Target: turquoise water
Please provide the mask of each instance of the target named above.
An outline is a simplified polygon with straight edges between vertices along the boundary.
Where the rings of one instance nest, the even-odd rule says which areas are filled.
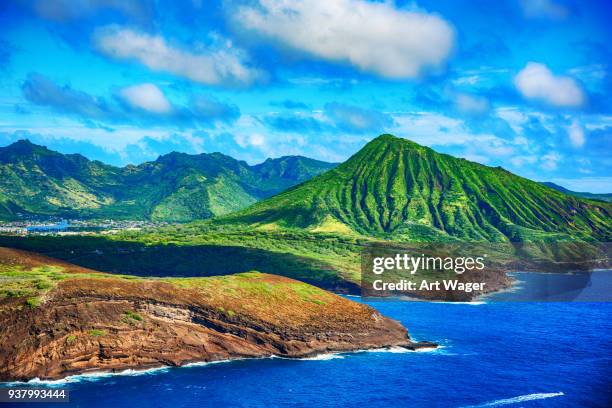
[[[54,404],[48,406],[103,407],[191,407],[224,406],[257,407],[289,406],[300,407],[359,406],[363,408],[400,406],[421,407],[515,406],[524,407],[609,407],[612,400],[612,303],[492,303],[460,304],[392,301],[368,302],[387,316],[400,320],[417,340],[431,340],[443,345],[439,350],[424,352],[365,352],[327,356],[310,360],[293,360],[275,359],[247,360],[102,377],[83,377],[50,385],[70,388],[71,404]],[[45,404],[31,404],[39,408]]]

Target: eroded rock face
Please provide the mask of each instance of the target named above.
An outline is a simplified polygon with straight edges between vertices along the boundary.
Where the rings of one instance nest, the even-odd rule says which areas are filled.
[[[413,343],[401,323],[382,316],[372,308],[326,292],[323,301],[292,302],[292,298],[272,291],[247,297],[213,296],[211,291],[180,287],[164,281],[75,278],[61,282],[45,296],[42,303],[35,307],[24,307],[21,299],[7,299],[0,301],[0,380],[54,379],[89,371],[108,371],[169,365],[176,366],[196,361],[213,361],[229,359],[265,357],[273,355],[298,358],[320,353],[395,346],[414,348],[436,346],[430,343]],[[289,279],[271,275],[257,274],[258,284],[264,283],[275,289],[300,285],[308,286]]]

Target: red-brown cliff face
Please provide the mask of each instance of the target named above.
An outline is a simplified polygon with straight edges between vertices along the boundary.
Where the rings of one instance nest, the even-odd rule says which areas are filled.
[[[400,323],[382,316],[374,309],[309,285],[283,277],[254,273],[204,278],[150,279],[120,277],[72,268],[67,264],[58,264],[46,271],[39,265],[48,265],[51,261],[47,258],[8,264],[6,250],[0,252],[0,273],[6,280],[17,277],[28,284],[24,277],[34,273],[34,286],[46,287],[45,273],[54,274],[55,284],[46,290],[34,292],[38,297],[0,296],[0,380],[53,379],[90,371],[109,371],[170,365],[175,366],[197,361],[213,361],[229,359],[266,357],[274,355],[295,358],[322,353],[395,346],[413,348],[433,346],[429,343],[413,343]],[[20,251],[11,251],[12,258],[28,255]]]

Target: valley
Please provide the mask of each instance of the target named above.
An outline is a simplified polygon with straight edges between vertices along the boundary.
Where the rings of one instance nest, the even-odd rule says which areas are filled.
[[[288,156],[269,160],[253,166],[220,153],[193,155],[176,152],[161,156],[155,161],[120,168],[90,160],[79,154],[61,154],[23,139],[0,149],[0,220],[10,221],[51,218],[137,220],[180,222],[210,218],[243,208],[257,201],[275,194],[335,166],[336,165],[298,156]]]
[[[612,204],[570,196],[541,184],[514,175],[502,169],[489,167],[437,153],[430,149],[390,135],[381,135],[341,165],[318,175],[327,165],[301,158],[270,160],[255,168],[269,180],[297,181],[313,177],[281,193],[253,204],[245,209],[208,219],[181,223],[162,221],[82,220],[83,223],[111,223],[120,227],[104,231],[74,232],[41,231],[0,236],[0,245],[36,252],[100,271],[144,277],[151,276],[217,276],[254,270],[285,276],[340,293],[358,293],[361,280],[361,258],[364,248],[387,243],[415,244],[428,243],[448,244],[469,242],[496,243],[500,244],[499,260],[511,259],[512,242],[607,242],[612,234]],[[213,155],[194,156],[171,154],[132,172],[174,161],[179,173],[187,170],[177,162],[204,163],[223,161],[228,168],[238,164],[229,158]],[[20,141],[20,149],[26,149],[30,161],[46,155],[65,165],[66,157]],[[566,255],[546,249],[537,253],[552,260],[576,253],[575,249],[568,250]],[[492,291],[509,285],[506,279],[492,278],[487,288]],[[229,189],[227,199],[236,202],[241,190]],[[97,176],[91,184],[108,187],[103,176]],[[85,161],[89,173],[102,164]],[[209,201],[196,202],[203,212]],[[316,164],[315,168],[303,167],[304,163]],[[66,181],[69,176],[65,174],[56,179]],[[195,189],[208,188],[205,181]],[[246,171],[240,164],[238,173]],[[83,160],[71,156],[70,161]]]

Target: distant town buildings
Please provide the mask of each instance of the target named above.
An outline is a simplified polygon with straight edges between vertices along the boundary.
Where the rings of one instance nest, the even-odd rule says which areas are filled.
[[[166,222],[158,222],[135,220],[91,220],[69,219],[60,219],[51,218],[47,219],[28,219],[16,221],[4,222],[0,222],[0,235],[12,235],[16,236],[37,235],[76,235],[111,234],[126,230],[139,230],[143,228],[165,225],[170,224]]]

